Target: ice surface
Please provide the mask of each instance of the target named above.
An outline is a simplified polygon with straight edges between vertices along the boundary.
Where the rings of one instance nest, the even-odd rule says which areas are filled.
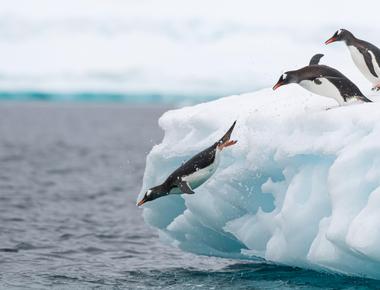
[[[224,151],[220,166],[212,178],[196,190],[195,195],[168,196],[146,204],[143,213],[146,222],[159,230],[162,238],[183,250],[206,255],[236,258],[263,259],[276,263],[328,271],[332,271],[380,279],[380,103],[357,104],[325,110],[336,105],[334,100],[310,94],[295,84],[274,91],[266,89],[253,93],[222,98],[215,101],[168,112],[161,117],[159,124],[166,133],[162,143],[154,147],[148,156],[142,191],[163,181],[166,176],[182,162],[218,139],[236,118],[237,124],[233,136],[239,143]]]

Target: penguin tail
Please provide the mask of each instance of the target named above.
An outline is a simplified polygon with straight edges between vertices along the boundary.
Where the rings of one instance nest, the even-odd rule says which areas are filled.
[[[234,122],[227,132],[225,134],[217,143],[218,143],[220,147],[225,147],[230,146],[236,143],[238,141],[230,140],[231,136],[232,133],[236,124],[236,121],[234,121]]]
[[[374,102],[373,101],[364,96],[360,96],[359,99],[360,100],[364,102],[368,102],[366,103],[370,102]]]

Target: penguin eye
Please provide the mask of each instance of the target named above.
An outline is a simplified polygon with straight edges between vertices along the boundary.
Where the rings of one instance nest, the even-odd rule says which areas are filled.
[[[282,78],[284,81],[287,77],[287,74],[285,73],[282,74]]]
[[[341,34],[342,30],[340,28],[336,33],[337,36]]]
[[[153,190],[148,190],[146,194],[147,196],[151,196],[150,195],[152,191]]]

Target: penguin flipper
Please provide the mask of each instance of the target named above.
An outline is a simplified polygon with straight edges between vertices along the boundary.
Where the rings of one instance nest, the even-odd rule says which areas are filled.
[[[370,72],[373,76],[378,77],[377,73],[376,73],[373,65],[372,58],[371,54],[370,54],[368,49],[363,48],[359,47],[357,47],[359,51],[363,56],[366,64]]]
[[[309,65],[318,65],[320,60],[324,55],[322,54],[315,54],[310,60]]]
[[[188,183],[188,182],[185,181],[181,179],[178,179],[178,182],[177,180],[176,184],[182,193],[187,194],[193,194],[195,193],[191,188]]]

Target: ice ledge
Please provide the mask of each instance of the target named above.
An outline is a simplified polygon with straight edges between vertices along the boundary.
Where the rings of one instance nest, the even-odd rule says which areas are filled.
[[[278,263],[321,270],[330,270],[353,275],[380,278],[380,104],[376,103],[354,105],[326,110],[326,108],[335,106],[335,101],[309,94],[295,86],[289,86],[277,92],[267,89],[253,93],[223,98],[215,101],[168,112],[163,115],[159,122],[166,134],[162,143],[154,147],[148,156],[143,185],[145,189],[160,182],[184,160],[211,144],[229,127],[233,120],[238,120],[233,138],[239,140],[237,145],[225,151],[221,164],[214,176],[191,196],[172,196],[159,199],[146,205],[144,209],[144,217],[147,223],[159,229],[164,237],[183,250],[201,254],[237,258],[262,258]]]

